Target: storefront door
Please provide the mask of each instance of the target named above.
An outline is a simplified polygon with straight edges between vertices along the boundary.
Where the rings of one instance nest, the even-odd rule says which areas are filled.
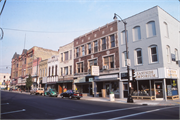
[[[106,84],[106,95],[109,95],[110,93],[110,84]]]
[[[163,98],[163,87],[162,82],[155,82],[155,95],[157,100],[162,100]]]

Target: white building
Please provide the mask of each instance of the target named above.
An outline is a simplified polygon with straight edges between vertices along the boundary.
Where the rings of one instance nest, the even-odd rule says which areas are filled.
[[[46,74],[48,75],[47,80],[47,87],[56,89],[57,91],[58,89],[56,82],[57,83],[58,82],[59,70],[59,55],[53,55],[52,57],[48,59],[47,68],[48,73]]]
[[[74,42],[72,42],[68,44],[63,46],[59,47],[59,73],[60,75],[58,83],[58,91],[59,93],[63,92],[63,89],[67,89],[66,90],[70,89],[74,89],[73,79],[74,67],[74,52],[73,50],[74,46]]]
[[[8,73],[0,73],[0,88],[6,87],[5,86],[5,82],[10,81],[11,82],[10,78],[10,74]]]
[[[133,95],[138,96],[153,96],[157,99],[167,99],[167,96],[172,96],[179,95],[180,89],[180,47],[180,22],[158,6],[149,9],[123,20],[127,22],[127,28],[129,59],[131,60],[131,64],[130,68],[135,69],[137,82],[135,83]],[[127,72],[126,59],[126,51],[124,26],[123,22],[119,21],[118,24],[119,49],[120,65],[120,75]],[[128,91],[128,87],[127,80],[123,79],[120,79],[120,94],[121,98],[127,97]]]

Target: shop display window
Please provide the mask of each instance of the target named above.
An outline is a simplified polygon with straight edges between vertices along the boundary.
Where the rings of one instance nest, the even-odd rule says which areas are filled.
[[[179,95],[178,94],[178,89],[177,84],[177,80],[173,79],[174,80],[168,79],[166,81],[166,92],[167,96]]]
[[[112,82],[111,92],[113,92],[115,94],[119,94],[119,84],[118,83],[120,82],[116,81],[114,82]]]

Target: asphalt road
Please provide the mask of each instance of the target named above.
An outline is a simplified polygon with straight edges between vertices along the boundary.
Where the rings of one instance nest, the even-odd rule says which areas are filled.
[[[104,102],[90,101],[86,100],[82,100],[63,98],[49,97],[33,95],[10,92],[1,91],[1,119],[113,119],[111,120],[118,119],[179,119],[179,106],[144,106],[140,105],[124,104],[118,103]]]

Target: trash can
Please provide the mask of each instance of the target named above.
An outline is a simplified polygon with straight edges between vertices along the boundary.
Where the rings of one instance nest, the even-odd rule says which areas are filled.
[[[109,94],[110,98],[110,101],[115,101],[115,97],[114,94]]]

